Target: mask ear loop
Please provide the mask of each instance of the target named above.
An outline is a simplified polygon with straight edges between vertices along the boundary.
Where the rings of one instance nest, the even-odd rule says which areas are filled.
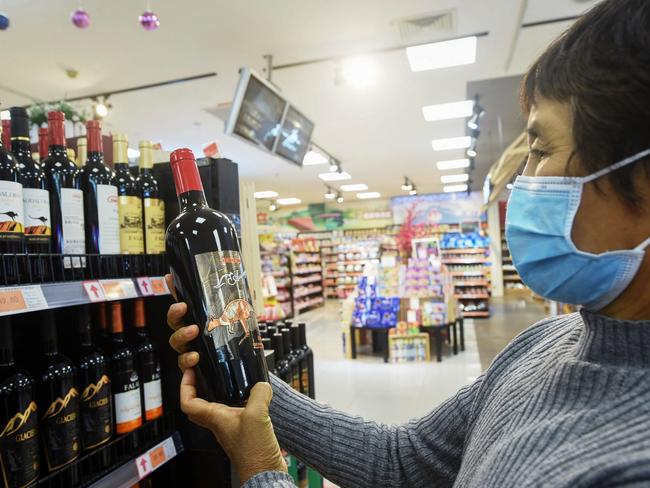
[[[619,169],[643,158],[650,155],[650,148],[645,150],[602,169],[592,174],[582,178],[582,181],[589,182],[594,180]]]
[[[650,244],[650,237],[647,238],[647,239],[642,242],[637,246],[633,249],[636,251],[644,251]]]

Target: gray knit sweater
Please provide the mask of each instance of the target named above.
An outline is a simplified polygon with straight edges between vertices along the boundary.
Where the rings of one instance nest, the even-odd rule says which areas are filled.
[[[536,324],[517,337],[494,361],[488,370],[473,383],[424,417],[399,426],[382,425],[336,411],[298,394],[276,378],[273,382],[274,396],[271,406],[271,416],[280,445],[341,487],[418,487],[422,486],[489,487],[573,487],[650,486],[650,321],[626,322],[584,312],[545,320]],[[289,476],[278,471],[257,474],[245,484],[245,488],[288,488],[294,486]]]

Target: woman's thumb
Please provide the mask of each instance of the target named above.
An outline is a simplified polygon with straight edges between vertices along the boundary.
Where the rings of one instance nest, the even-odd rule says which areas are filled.
[[[251,390],[250,395],[245,410],[249,411],[251,415],[256,417],[259,419],[265,419],[268,415],[269,405],[271,401],[273,394],[272,388],[270,384],[265,382],[258,382]]]

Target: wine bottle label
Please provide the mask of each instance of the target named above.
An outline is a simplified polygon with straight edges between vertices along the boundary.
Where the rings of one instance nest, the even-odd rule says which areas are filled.
[[[24,412],[18,412],[8,420],[0,434],[0,466],[5,487],[23,487],[29,485],[39,477],[39,456],[38,433],[37,404],[31,401]]]
[[[253,340],[255,348],[263,349],[262,343],[257,341],[259,337],[257,328],[256,315],[251,304],[251,300],[246,280],[246,274],[239,253],[235,251],[215,251],[195,255],[197,268],[200,279],[207,312],[207,322],[204,326],[203,333],[210,336],[216,348],[229,345],[232,340],[235,345],[240,345],[249,337]],[[239,356],[236,351],[230,350],[231,355]]]
[[[78,457],[80,452],[79,431],[79,394],[76,388],[70,388],[64,397],[59,397],[50,404],[43,417],[41,433],[42,433],[45,455],[48,467],[50,471],[58,468],[73,461]]]
[[[26,236],[33,240],[43,240],[47,241],[51,233],[50,207],[49,202],[49,194],[47,190],[30,188],[23,188],[24,227],[24,232]]]
[[[142,425],[142,417],[140,393],[140,385],[137,373],[131,375],[134,379],[129,383],[124,384],[118,393],[114,395],[115,409],[116,433],[121,434],[131,432]]]
[[[21,183],[0,180],[0,239],[5,240],[17,240],[22,238],[21,234],[24,232],[23,221],[23,200],[22,193],[23,189]]]
[[[145,414],[146,420],[149,421],[162,416],[163,408],[161,386],[161,381],[158,377],[156,380],[144,383],[144,392]]]
[[[110,381],[107,375],[102,375],[96,383],[92,383],[86,386],[82,392],[81,399],[81,412],[82,446],[84,450],[91,449],[110,440],[112,433],[112,407],[110,387]]]
[[[111,185],[97,184],[97,203],[98,215],[99,237],[99,250],[100,254],[120,254],[119,217],[117,187]]]
[[[85,238],[84,215],[83,194],[82,190],[69,188],[61,188],[61,206],[62,222],[63,244],[63,254],[85,254]]]
[[[310,394],[309,393],[309,374],[308,367],[304,364],[301,368],[301,392],[306,395]]]
[[[144,207],[146,254],[161,254],[165,252],[165,205],[163,200],[155,198],[144,198]]]
[[[122,254],[144,254],[144,243],[142,219],[142,201],[139,197],[129,196],[118,196],[118,204],[120,232],[120,249]]]

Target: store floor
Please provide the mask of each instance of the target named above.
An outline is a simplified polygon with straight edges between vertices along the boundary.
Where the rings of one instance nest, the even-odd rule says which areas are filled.
[[[492,318],[465,321],[466,349],[454,357],[447,349],[441,363],[434,361],[419,363],[385,364],[379,355],[359,354],[355,360],[346,358],[342,350],[342,327],[340,321],[339,301],[329,301],[326,306],[301,315],[298,320],[307,322],[308,342],[314,351],[315,361],[315,383],[317,400],[345,412],[387,424],[398,424],[413,418],[421,417],[453,395],[463,386],[472,382],[490,363],[496,354],[518,333],[544,316],[543,306],[528,300],[508,298],[492,300]]]

